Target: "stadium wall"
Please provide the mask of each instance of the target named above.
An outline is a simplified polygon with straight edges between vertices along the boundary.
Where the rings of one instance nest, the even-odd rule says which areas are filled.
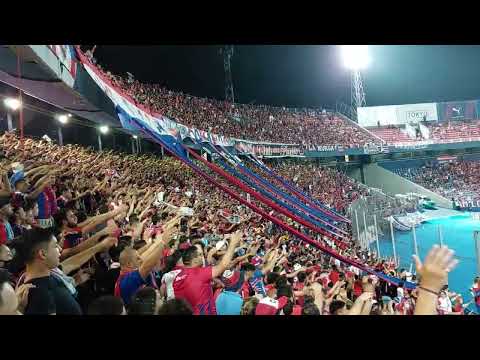
[[[364,166],[365,184],[371,187],[379,188],[388,193],[397,194],[405,194],[411,192],[417,193],[430,198],[439,206],[447,208],[452,208],[452,204],[451,201],[421,186],[410,181],[387,170],[377,164],[367,164]]]

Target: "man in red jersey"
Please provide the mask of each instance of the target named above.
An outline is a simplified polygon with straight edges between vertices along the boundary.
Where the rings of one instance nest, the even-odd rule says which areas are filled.
[[[174,298],[186,300],[192,307],[195,315],[216,315],[216,311],[213,291],[211,283],[214,278],[219,278],[227,268],[232,260],[235,249],[242,239],[242,233],[238,231],[230,237],[230,242],[227,250],[225,254],[217,265],[213,266],[202,267],[203,263],[203,255],[198,251],[197,247],[192,246],[185,250],[182,256],[183,266],[177,268],[177,273],[172,283]]]

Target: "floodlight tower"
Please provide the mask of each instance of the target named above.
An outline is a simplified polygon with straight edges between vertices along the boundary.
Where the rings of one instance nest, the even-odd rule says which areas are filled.
[[[370,58],[367,45],[344,45],[342,48],[342,54],[344,65],[351,71],[351,100],[352,116],[353,120],[358,121],[357,116],[357,109],[366,105],[365,94],[362,78],[361,71],[365,69],[370,63]]]
[[[234,104],[234,94],[232,78],[231,71],[231,58],[234,52],[234,47],[231,45],[225,45],[222,49],[224,63],[225,81],[225,99],[230,102]]]

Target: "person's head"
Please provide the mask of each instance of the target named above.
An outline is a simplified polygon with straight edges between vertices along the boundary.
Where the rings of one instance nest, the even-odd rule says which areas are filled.
[[[13,222],[17,223],[22,224],[26,222],[26,214],[23,208],[21,207],[17,207],[13,209]]]
[[[110,295],[106,295],[96,299],[89,305],[87,315],[127,315],[122,299],[119,297]]]
[[[330,305],[329,310],[331,315],[345,315],[347,314],[347,310],[346,303],[340,300],[335,300],[330,303]]]
[[[158,312],[162,304],[161,297],[158,291],[151,287],[145,287],[140,289],[135,293],[129,306],[129,315],[156,315]]]
[[[122,269],[136,269],[140,266],[141,262],[141,258],[139,254],[138,255],[138,251],[130,247],[127,247],[123,249],[123,250],[120,254],[119,258],[119,262]]]
[[[73,197],[72,193],[70,189],[66,187],[65,186],[62,190],[61,195],[62,196],[67,200],[67,202],[71,201],[73,198]]]
[[[241,311],[241,315],[255,315],[255,311],[257,306],[259,302],[259,299],[256,297],[251,297],[244,300]]]
[[[0,265],[1,267],[2,263],[8,262],[12,260],[13,256],[11,251],[9,247],[7,245],[3,244],[1,244],[0,247]]]
[[[181,299],[172,299],[167,301],[162,305],[158,311],[158,315],[193,315],[193,311],[190,305],[185,301]]]
[[[13,209],[11,203],[11,196],[0,196],[0,215],[3,219],[7,219],[11,216],[13,215]]]
[[[205,252],[204,251],[205,246],[201,241],[197,241],[192,245],[195,246],[200,254],[204,257]]]
[[[11,184],[16,192],[17,191],[24,193],[27,193],[29,189],[30,185],[26,178],[24,176],[23,171],[19,171],[14,174],[10,179]]]
[[[55,219],[58,227],[74,227],[76,226],[78,221],[77,217],[73,211],[72,209],[62,209],[56,214]]]
[[[285,284],[282,286],[277,288],[276,296],[279,298],[283,296],[287,297],[287,298],[292,300],[294,299],[294,295],[292,286],[290,285]]]
[[[302,283],[306,280],[307,276],[307,273],[302,271],[303,272],[299,272],[297,276],[299,282]]]
[[[266,284],[275,284],[277,280],[280,276],[281,275],[277,272],[269,272],[266,277]]]
[[[17,307],[18,309],[18,300],[14,290],[9,281],[10,281],[9,273],[4,269],[0,269],[0,315],[18,315]]]
[[[243,263],[240,270],[244,272],[244,277],[245,281],[246,281],[253,277],[254,274],[256,270],[256,268],[253,264],[249,263]]]
[[[24,232],[19,240],[16,250],[18,254],[26,265],[37,265],[48,269],[52,269],[58,267],[60,262],[60,256],[61,248],[57,242],[57,240],[50,229],[33,228],[33,229]]]
[[[183,252],[182,256],[182,260],[183,264],[187,267],[199,267],[203,265],[203,254],[199,251],[198,250],[196,246],[191,246],[186,249]]]
[[[320,312],[320,311],[315,303],[311,302],[306,302],[308,303],[305,303],[302,309],[302,315],[321,315]]]

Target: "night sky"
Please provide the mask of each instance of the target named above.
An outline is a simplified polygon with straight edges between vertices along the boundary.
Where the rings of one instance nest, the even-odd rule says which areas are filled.
[[[313,46],[261,45],[257,46],[236,45],[232,65],[232,73],[236,102],[277,105],[333,108],[337,100],[350,103],[350,75],[342,65],[338,47],[325,45]],[[480,99],[480,46],[400,46],[376,45],[369,47],[373,62],[364,73],[367,106],[411,103]],[[160,83],[171,89],[198,96],[224,99],[224,87],[223,59],[219,52],[220,46],[106,46],[98,45],[95,55],[100,63],[115,73],[123,74],[129,70],[139,81]]]

